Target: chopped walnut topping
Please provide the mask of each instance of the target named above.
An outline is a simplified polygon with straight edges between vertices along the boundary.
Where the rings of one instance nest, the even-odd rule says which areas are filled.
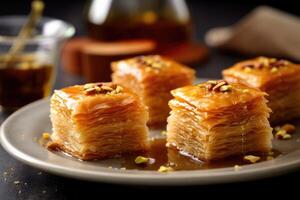
[[[220,90],[221,86],[223,86],[227,84],[227,82],[225,81],[221,81],[217,83],[212,89],[214,91]]]
[[[141,156],[137,156],[135,159],[135,163],[138,164],[143,164],[148,163],[149,159],[149,158]]]
[[[113,91],[114,89],[108,86],[101,86],[101,89],[108,91]]]
[[[271,73],[276,73],[279,69],[281,67],[287,66],[289,63],[289,61],[281,59],[272,58],[262,57],[258,57],[256,60],[247,62],[241,66],[244,71],[247,72],[251,72],[253,68],[254,69],[266,69],[270,70]]]
[[[84,93],[87,95],[105,94],[107,94],[111,95],[120,93],[124,90],[123,89],[121,86],[115,86],[115,88],[108,86],[104,85],[101,83],[89,83],[84,85]]]
[[[224,85],[220,87],[220,91],[223,92],[229,91],[232,87],[231,85]]]
[[[158,55],[154,55],[156,56],[142,56],[138,57],[137,62],[138,62],[152,68],[156,69],[160,69],[162,68],[170,65],[170,63],[166,61],[163,61],[161,57]]]
[[[227,92],[231,90],[232,88],[232,86],[228,84],[225,80],[221,80],[215,81],[216,80],[211,80],[209,81],[208,81],[204,83],[198,85],[199,87],[203,87],[207,89],[206,90],[210,91],[221,92]]]
[[[170,172],[175,170],[171,167],[165,166],[160,166],[160,169],[159,167],[158,172]]]
[[[260,157],[258,156],[250,155],[246,155],[246,157],[245,155],[243,159],[246,161],[250,162],[251,163],[255,163],[260,160]]]
[[[123,88],[122,87],[118,85],[115,90],[118,94],[119,93],[123,91]]]

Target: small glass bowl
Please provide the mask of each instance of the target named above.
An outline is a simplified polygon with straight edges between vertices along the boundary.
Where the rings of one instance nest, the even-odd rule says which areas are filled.
[[[3,110],[14,110],[36,100],[50,95],[55,78],[55,73],[60,53],[61,46],[66,39],[72,37],[76,31],[73,26],[61,20],[44,17],[40,21],[37,26],[34,33],[34,37],[26,41],[24,48],[21,53],[14,58],[12,62],[7,63],[8,52],[25,22],[26,22],[27,16],[4,16],[0,18],[0,105]]]

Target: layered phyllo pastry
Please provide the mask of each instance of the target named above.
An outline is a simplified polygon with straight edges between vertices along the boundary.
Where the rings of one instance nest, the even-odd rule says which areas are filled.
[[[176,88],[192,84],[195,77],[195,71],[187,67],[169,59],[156,55],[152,56],[142,56],[116,62],[112,63],[112,72],[113,70],[112,81],[130,89],[141,97],[146,105],[149,109],[149,119],[148,124],[152,127],[159,127],[166,124],[166,120],[170,111],[168,104],[168,101],[172,98],[170,91]]]
[[[52,141],[48,146],[51,149],[61,149],[80,159],[84,160],[99,159],[117,156],[123,154],[148,150],[148,131],[146,125],[148,118],[147,108],[141,101],[137,95],[127,90],[116,84],[109,83],[94,83],[82,85],[76,85],[55,91],[51,99],[50,112],[50,116],[53,128],[53,133],[51,137]]]
[[[221,159],[229,156],[246,154],[252,152],[267,152],[271,149],[272,129],[269,123],[268,118],[271,111],[266,104],[265,93],[257,89],[238,83],[229,84],[223,80],[217,81],[210,81],[194,86],[188,86],[176,89],[171,92],[174,98],[168,103],[172,110],[168,119],[167,132],[167,144],[170,148],[174,147],[183,152],[201,160],[207,161]]]
[[[300,117],[300,65],[295,64],[290,62],[286,60],[271,58],[259,57],[254,59],[245,61],[238,63],[232,67],[223,71],[224,80],[225,79],[229,82],[238,82],[246,84],[249,86],[258,88],[263,91],[267,93],[268,105],[272,111],[270,119],[271,124],[275,124],[286,121],[296,118]]]

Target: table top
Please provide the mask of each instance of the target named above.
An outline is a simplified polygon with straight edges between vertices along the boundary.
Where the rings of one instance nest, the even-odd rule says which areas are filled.
[[[74,198],[85,195],[103,196],[105,194],[113,194],[112,191],[118,191],[119,194],[135,195],[139,192],[146,193],[150,195],[159,193],[174,194],[185,192],[192,194],[195,192],[203,194],[231,194],[237,191],[247,194],[259,192],[270,193],[271,195],[275,191],[281,191],[286,195],[298,185],[293,183],[300,178],[300,171],[277,177],[261,180],[230,184],[203,186],[175,187],[177,188],[136,186],[132,186],[105,184],[88,182],[65,178],[49,174],[30,167],[16,160],[10,156],[0,146],[0,199],[4,200],[17,199],[57,199],[57,200]],[[189,1],[189,5],[196,26],[196,39],[202,41],[206,31],[213,27],[230,25],[234,23],[253,8],[255,4],[242,4],[224,3],[217,1],[219,3],[214,3],[207,1],[198,3],[195,1]],[[210,50],[210,57],[206,62],[195,67],[198,77],[221,78],[220,71],[245,57],[222,52],[215,50]],[[75,1],[71,6],[68,2],[69,8],[66,10],[56,10],[48,11],[48,15],[66,20],[74,24],[78,30],[77,34],[83,34],[83,27],[80,17],[77,13],[82,13],[83,1]],[[84,79],[67,74],[59,66],[55,88],[59,88],[68,85],[83,83]],[[2,113],[0,117],[0,124],[4,121],[7,115]]]

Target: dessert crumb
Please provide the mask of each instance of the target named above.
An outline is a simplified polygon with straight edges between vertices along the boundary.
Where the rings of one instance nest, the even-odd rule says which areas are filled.
[[[158,172],[170,172],[175,170],[171,167],[164,166],[160,166],[160,169],[159,167]]]
[[[251,163],[255,163],[260,160],[260,157],[258,156],[250,155],[246,155],[245,157],[244,155],[244,159],[245,161],[249,161]]]
[[[235,165],[234,168],[235,171],[239,171],[242,167],[238,165]]]

